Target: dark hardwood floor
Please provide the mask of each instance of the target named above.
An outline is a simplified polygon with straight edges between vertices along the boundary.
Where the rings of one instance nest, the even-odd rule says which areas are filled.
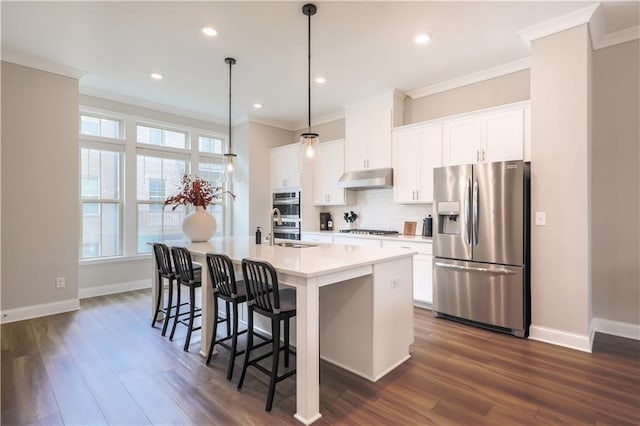
[[[150,290],[132,292],[82,300],[80,311],[8,324],[1,326],[1,421],[3,425],[26,424],[188,424],[209,425],[298,424],[292,417],[295,411],[295,377],[278,383],[273,411],[267,414],[264,409],[268,378],[254,369],[249,371],[242,391],[235,390],[242,358],[237,359],[233,384],[225,380],[228,351],[222,348],[208,368],[197,352],[200,343],[199,334],[193,336],[190,353],[182,352],[184,329],[180,329],[173,343],[160,336],[160,329],[148,327]],[[415,309],[415,344],[411,347],[412,358],[378,382],[371,383],[327,363],[321,363],[321,419],[315,424],[390,425],[427,424],[589,424],[640,425],[640,342],[597,334],[594,353],[588,354],[538,342],[520,339],[434,318],[428,310]]]

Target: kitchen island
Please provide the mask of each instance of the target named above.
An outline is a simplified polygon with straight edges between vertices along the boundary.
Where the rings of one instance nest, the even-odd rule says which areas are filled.
[[[413,341],[412,274],[412,258],[415,252],[398,248],[374,248],[332,244],[322,244],[300,248],[255,243],[252,237],[227,237],[214,239],[204,243],[189,243],[167,242],[171,246],[184,246],[191,252],[194,261],[205,265],[205,253],[224,253],[230,257],[240,278],[240,265],[243,257],[270,262],[278,273],[279,282],[296,289],[297,313],[292,338],[296,348],[296,412],[294,417],[304,424],[310,424],[321,417],[319,410],[319,357],[375,382],[409,358],[409,346]],[[202,309],[201,354],[207,353],[211,330],[213,309],[213,295],[207,273],[202,273]],[[318,352],[322,341],[322,353]]]

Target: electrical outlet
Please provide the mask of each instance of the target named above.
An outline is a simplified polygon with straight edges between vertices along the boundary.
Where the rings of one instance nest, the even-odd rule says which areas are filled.
[[[65,277],[57,277],[56,280],[56,288],[63,288],[66,286],[66,282]]]
[[[536,212],[535,215],[535,222],[536,226],[546,226],[546,212]]]
[[[398,281],[397,280],[393,280],[391,284],[391,287],[394,288],[398,288],[400,285]]]

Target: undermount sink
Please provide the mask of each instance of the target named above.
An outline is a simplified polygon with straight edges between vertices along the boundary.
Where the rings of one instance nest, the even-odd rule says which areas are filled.
[[[279,243],[275,243],[276,246],[286,247],[295,248],[299,248],[314,247],[317,245],[308,244],[304,244],[288,242],[281,242]]]

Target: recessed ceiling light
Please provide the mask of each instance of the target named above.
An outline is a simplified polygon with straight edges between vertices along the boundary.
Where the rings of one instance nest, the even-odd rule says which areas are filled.
[[[217,35],[217,31],[214,28],[210,27],[204,27],[203,29],[202,27],[202,32],[206,35],[210,37],[216,36]]]
[[[318,84],[322,84],[326,82],[324,81],[326,81],[324,77],[317,77],[315,80],[315,82]]]
[[[426,44],[430,39],[431,38],[429,34],[423,33],[424,34],[420,34],[415,37],[415,43],[418,44]]]
[[[150,74],[150,77],[156,80],[160,80],[163,79],[163,75],[159,73],[155,72],[154,72]]]
[[[253,106],[256,109],[260,109],[264,106],[262,104],[258,103],[254,103]]]

